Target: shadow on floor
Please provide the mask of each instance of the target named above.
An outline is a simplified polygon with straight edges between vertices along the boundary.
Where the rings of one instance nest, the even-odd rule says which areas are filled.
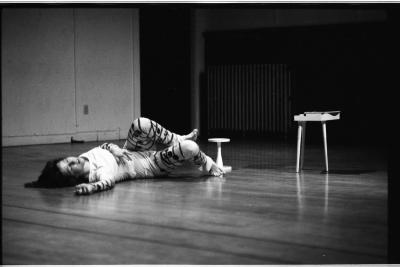
[[[265,163],[263,164],[253,164],[245,166],[244,166],[241,168],[248,169],[276,169],[287,170],[289,166],[280,164],[275,164]]]
[[[197,182],[212,181],[217,179],[222,180],[225,178],[223,177],[204,176],[196,177],[172,177],[164,176],[166,177],[146,178],[138,178],[134,180],[135,182],[142,183],[164,182]]]
[[[350,175],[359,175],[363,174],[376,172],[376,170],[370,170],[366,169],[364,170],[331,170],[330,169],[329,174],[333,174]],[[327,171],[322,171],[321,174],[325,174],[326,172]]]
[[[293,166],[275,164],[253,164],[242,167],[245,169],[273,169],[291,172],[295,172],[295,167]],[[378,170],[366,169],[355,169],[343,170],[335,169],[329,171],[329,174],[350,175],[359,175],[363,174],[376,172]],[[305,168],[301,169],[304,171],[309,171],[314,172],[319,170],[308,168],[309,169]],[[326,173],[325,169],[320,172],[322,174],[326,174]]]

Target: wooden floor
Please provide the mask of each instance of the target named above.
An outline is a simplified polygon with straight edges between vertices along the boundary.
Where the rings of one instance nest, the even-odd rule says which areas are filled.
[[[2,199],[3,227],[2,231],[3,264],[350,264],[387,263],[387,180],[386,159],[379,149],[367,147],[331,146],[329,151],[330,175],[321,173],[324,167],[322,146],[306,145],[304,171],[299,175],[295,173],[296,144],[254,141],[233,141],[222,146],[224,164],[233,166],[233,172],[223,178],[212,178],[152,179],[132,181],[117,184],[113,190],[88,196],[74,196],[73,188],[57,189],[39,189],[23,188],[24,183],[36,179],[46,160],[61,155],[77,155],[99,144],[97,143],[45,145],[3,148],[3,190]],[[200,142],[201,148],[215,159],[216,145]]]

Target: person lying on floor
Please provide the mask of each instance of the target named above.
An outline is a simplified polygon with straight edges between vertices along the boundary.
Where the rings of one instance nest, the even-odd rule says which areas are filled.
[[[111,189],[116,183],[127,179],[160,177],[179,176],[179,171],[185,169],[197,176],[201,175],[222,176],[224,172],[211,158],[201,151],[196,141],[198,133],[197,128],[187,135],[181,135],[171,132],[152,120],[142,117],[135,120],[132,124],[122,150],[117,144],[105,143],[86,152],[77,157],[59,158],[48,161],[37,181],[26,183],[24,187],[39,187],[50,188],[70,186],[75,186],[75,193],[79,195],[88,194]],[[162,145],[164,149],[156,150],[156,145]]]

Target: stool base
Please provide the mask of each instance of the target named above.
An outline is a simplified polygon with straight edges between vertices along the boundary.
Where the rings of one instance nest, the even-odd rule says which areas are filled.
[[[223,169],[225,173],[230,173],[232,171],[232,167],[230,166],[223,166],[222,169]]]

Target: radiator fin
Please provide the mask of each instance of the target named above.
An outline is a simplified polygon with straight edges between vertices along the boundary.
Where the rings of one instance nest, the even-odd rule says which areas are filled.
[[[234,131],[279,134],[287,135],[291,124],[291,110],[290,106],[291,82],[291,77],[289,69],[286,64],[244,64],[240,65],[213,65],[207,67],[207,124],[209,132],[218,131]]]

